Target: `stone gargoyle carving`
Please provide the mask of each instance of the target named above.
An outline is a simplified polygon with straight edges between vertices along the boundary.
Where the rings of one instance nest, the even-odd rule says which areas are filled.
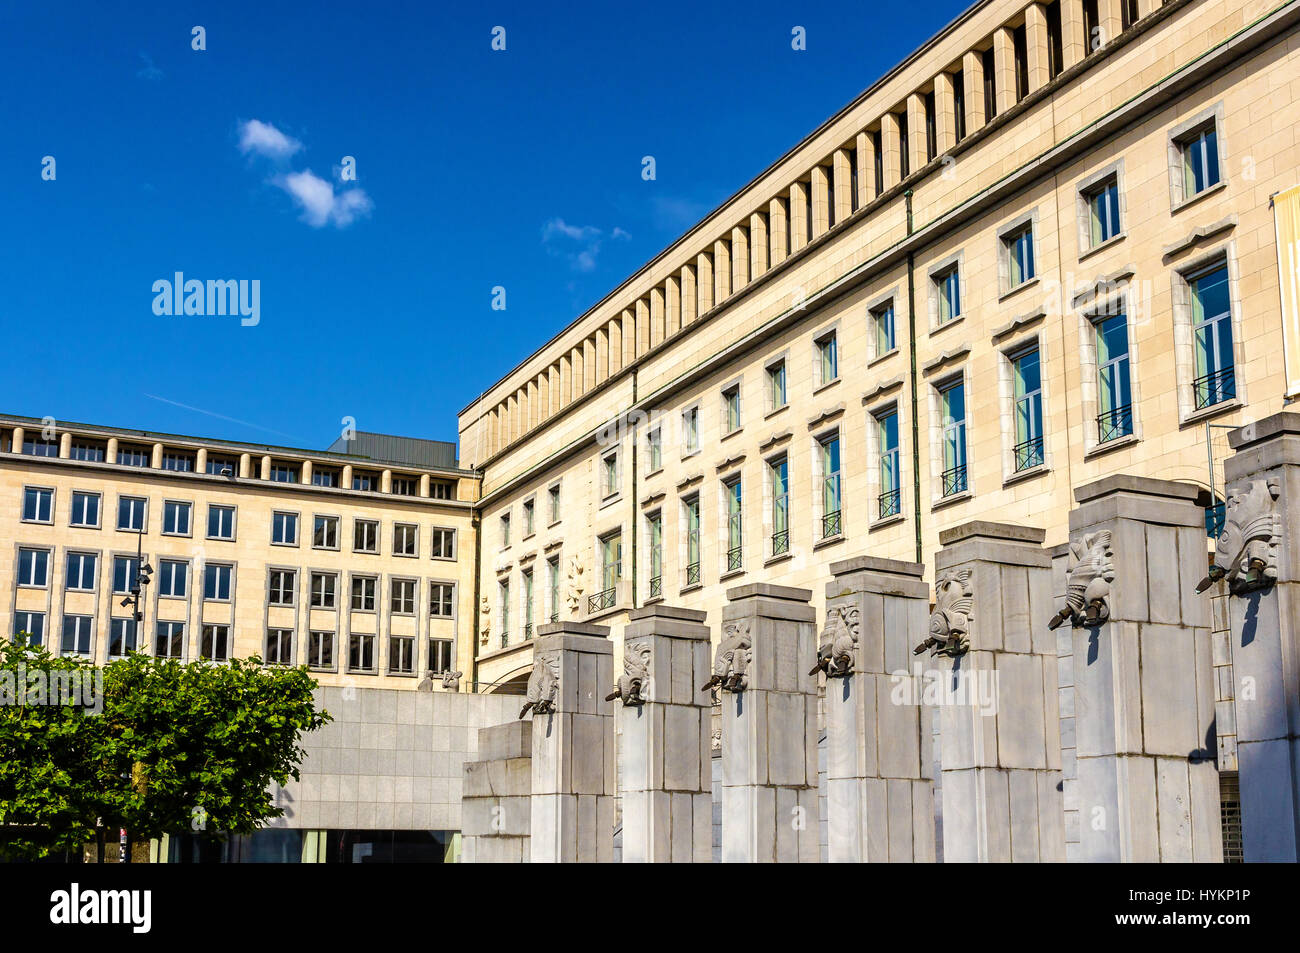
[[[1094,627],[1105,623],[1109,617],[1108,599],[1115,576],[1111,544],[1112,534],[1109,530],[1084,534],[1079,540],[1071,541],[1067,560],[1065,605],[1048,624],[1049,629],[1055,629],[1069,618],[1075,627]]]
[[[522,719],[530,710],[535,714],[546,714],[556,711],[556,702],[558,693],[559,657],[555,652],[537,655],[527,684],[526,695],[526,702],[520,712],[519,718]]]
[[[926,640],[914,648],[914,654],[918,655],[929,649],[932,655],[940,655],[955,658],[969,651],[969,636],[970,624],[973,617],[973,600],[970,582],[972,571],[969,567],[958,570],[949,571],[938,577],[935,586],[936,602],[929,623],[929,634]]]
[[[700,690],[709,690],[720,688],[725,691],[736,693],[743,692],[748,684],[748,669],[752,659],[752,644],[749,621],[738,620],[724,624],[723,638],[717,649],[712,677]]]
[[[1229,488],[1223,528],[1218,538],[1214,560],[1207,576],[1196,586],[1196,592],[1203,593],[1221,579],[1228,578],[1231,594],[1238,595],[1265,588],[1275,582],[1278,574],[1278,549],[1281,541],[1282,519],[1275,506],[1280,493],[1280,482],[1275,478],[1253,480],[1246,484]]]
[[[451,691],[459,691],[459,682],[463,675],[462,671],[456,671],[448,669],[440,674],[444,689]]]
[[[577,556],[572,556],[569,561],[567,576],[567,584],[566,601],[571,614],[576,614],[580,611],[582,595],[585,590],[584,571],[582,564]]]
[[[650,678],[651,648],[649,641],[626,644],[623,661],[624,674],[618,678],[614,691],[604,698],[608,702],[620,697],[625,707],[643,705],[647,699],[644,694],[647,689]]]
[[[808,674],[823,672],[829,677],[843,677],[852,673],[859,641],[860,611],[855,605],[831,606],[827,612],[827,622],[822,634],[822,641],[818,649],[817,662]]]
[[[480,602],[479,612],[480,620],[480,643],[485,645],[489,642],[490,634],[490,625],[491,603],[488,595],[482,595]]]

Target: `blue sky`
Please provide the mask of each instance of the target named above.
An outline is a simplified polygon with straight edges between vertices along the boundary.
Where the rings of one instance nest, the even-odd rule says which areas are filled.
[[[0,10],[7,55],[0,59],[0,277],[9,371],[0,378],[0,412],[307,447],[328,446],[348,415],[360,429],[455,440],[455,412],[952,19],[966,3],[801,5],[786,3],[526,4],[153,2],[8,2]],[[260,322],[245,328],[237,316],[155,315],[153,284],[180,271],[188,278],[260,281]],[[339,179],[344,156],[355,157],[355,182]],[[493,287],[506,288],[506,311],[491,310]],[[806,28],[807,50],[790,48],[794,26]],[[206,51],[191,49],[193,26],[205,27]],[[492,28],[505,27],[506,51],[492,51]],[[645,155],[656,159],[655,181],[640,177]],[[54,157],[54,180],[42,178],[45,156]]]

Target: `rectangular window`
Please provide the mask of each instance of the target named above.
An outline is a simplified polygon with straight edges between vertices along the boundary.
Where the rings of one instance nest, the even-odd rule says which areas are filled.
[[[231,477],[237,476],[239,472],[239,461],[235,458],[208,455],[206,466],[206,472],[211,475]]]
[[[432,583],[430,587],[430,615],[439,618],[454,618],[454,601],[455,585],[450,583]]]
[[[436,673],[453,671],[453,641],[445,639],[430,638],[429,642],[430,656],[430,670]]]
[[[997,115],[996,76],[995,56],[992,48],[981,52],[983,84],[984,91],[985,123],[991,122]]]
[[[1046,23],[1049,80],[1054,79],[1062,71],[1064,62],[1063,53],[1063,39],[1061,19],[1061,5],[1060,0],[1055,0],[1044,7],[1044,11]]]
[[[698,495],[683,501],[683,520],[685,527],[686,561],[686,587],[701,584],[700,561],[700,507]]]
[[[296,571],[290,570],[274,570],[269,570],[268,583],[268,601],[269,605],[288,606],[294,605],[296,582]]]
[[[28,522],[51,523],[53,508],[53,490],[45,488],[25,487],[23,499],[23,521]]]
[[[1220,180],[1220,169],[1216,125],[1212,121],[1206,125],[1182,138],[1177,143],[1181,155],[1183,174],[1183,198],[1188,199],[1217,184]]]
[[[771,557],[779,556],[789,551],[789,484],[788,461],[784,455],[769,463],[772,505],[771,514],[772,533],[771,538]]]
[[[693,454],[700,449],[699,436],[698,407],[691,407],[683,412],[682,421],[684,455]]]
[[[313,467],[312,474],[312,484],[319,487],[335,488],[339,486],[340,473],[336,469],[321,467]]]
[[[188,591],[188,563],[174,560],[162,560],[159,565],[158,592],[161,597],[186,598]]]
[[[390,610],[393,614],[410,615],[415,614],[416,594],[416,580],[404,579],[392,579],[390,589]]]
[[[842,493],[840,447],[840,439],[838,433],[819,440],[818,447],[821,467],[822,539],[843,534],[842,515]]]
[[[376,577],[365,577],[353,576],[351,582],[351,608],[356,611],[362,611],[371,612],[375,611],[376,599],[377,581]]]
[[[740,391],[739,384],[726,389],[723,393],[723,404],[725,433],[729,434],[741,429],[741,414]]]
[[[500,647],[505,649],[509,644],[510,618],[510,586],[508,578],[498,582],[499,611],[500,615]]]
[[[961,316],[962,312],[961,290],[960,285],[959,266],[954,264],[936,274],[933,279],[935,286],[938,305],[938,323],[942,325]]]
[[[309,635],[308,654],[307,664],[310,668],[332,670],[334,666],[334,655],[335,633],[328,631],[311,631]]]
[[[534,575],[532,569],[523,571],[521,575],[523,602],[523,638],[527,640],[533,638],[534,614]]]
[[[662,433],[660,427],[655,427],[647,433],[646,443],[647,465],[647,473],[654,473],[662,468]]]
[[[108,654],[110,658],[120,658],[137,649],[137,635],[138,631],[136,619],[130,618],[112,618],[110,621]]]
[[[298,469],[295,465],[284,463],[273,463],[270,469],[270,478],[272,482],[291,483],[295,483],[299,482]]]
[[[895,333],[895,319],[893,301],[886,304],[870,310],[870,320],[875,343],[875,355],[879,357],[894,350],[896,346]]]
[[[1013,289],[1035,278],[1035,269],[1032,226],[1026,226],[1003,237],[1003,242],[1007,257],[1008,267],[1008,290]]]
[[[536,529],[535,520],[535,502],[532,498],[525,501],[522,505],[524,525],[524,538],[534,535]]]
[[[1193,386],[1195,409],[1199,410],[1235,398],[1235,375],[1229,282],[1227,265],[1219,265],[1209,270],[1188,278],[1191,293],[1194,359],[1195,363]]]
[[[849,194],[851,212],[856,212],[859,207],[859,181],[857,161],[858,155],[856,148],[852,148],[847,151],[847,161],[850,173]],[[764,214],[763,219],[766,228],[766,218]]]
[[[59,441],[54,438],[47,439],[31,434],[24,439],[22,450],[23,454],[40,457],[57,457],[59,453]]]
[[[144,468],[150,466],[150,452],[146,448],[126,445],[119,445],[116,457],[117,465],[130,466]]]
[[[72,503],[70,521],[70,525],[74,527],[81,527],[98,528],[100,524],[99,510],[100,504],[100,495],[96,493],[73,491],[72,496]]]
[[[560,614],[560,565],[558,556],[548,560],[548,582],[550,597],[550,614],[549,621],[558,623]]]
[[[1018,472],[1042,465],[1044,461],[1044,441],[1042,411],[1040,355],[1037,348],[1032,348],[1012,358],[1015,438],[1014,457],[1014,468]]]
[[[726,564],[728,572],[741,569],[743,564],[743,492],[741,479],[738,477],[724,484],[724,492],[726,504],[727,530],[727,543]]]
[[[1125,313],[1093,319],[1098,373],[1098,442],[1103,443],[1133,433],[1130,379],[1128,337]]]
[[[967,136],[964,72],[960,70],[950,75],[953,95],[955,142],[962,142]]]
[[[410,556],[418,556],[418,525],[411,523],[395,523],[393,529],[393,555]]]
[[[501,515],[499,522],[500,540],[501,547],[509,547],[511,539],[511,518],[509,512]]]
[[[895,114],[899,137],[899,159],[900,179],[906,179],[910,174],[910,154],[909,131],[906,112]]]
[[[937,154],[936,103],[935,91],[931,91],[924,94],[923,101],[925,116],[926,154],[927,162],[933,161]]]
[[[947,497],[966,492],[968,487],[966,432],[966,411],[964,391],[964,383],[961,379],[940,388],[939,393],[943,463],[941,479],[941,496]]]
[[[617,451],[605,455],[602,459],[601,469],[602,475],[601,485],[602,489],[602,497],[607,498],[616,494],[619,489],[618,460]]]
[[[1139,20],[1139,13],[1137,0],[1121,0],[1121,26],[1123,30],[1126,30]]]
[[[1020,102],[1029,94],[1028,58],[1027,51],[1027,27],[1023,24],[1012,30],[1012,41],[1015,71],[1016,101]]]
[[[92,616],[78,615],[65,615],[63,621],[62,640],[61,645],[63,654],[74,654],[90,656],[92,647],[93,621]]]
[[[176,501],[164,501],[163,526],[162,532],[167,535],[174,535],[189,536],[191,529],[191,518],[192,504],[188,502]]]
[[[24,643],[33,647],[43,646],[45,642],[45,613],[34,611],[15,611],[14,616],[14,624],[13,633],[15,642]]]
[[[187,452],[170,450],[164,452],[162,456],[162,469],[177,472],[193,472],[195,467],[195,459],[193,454]]]
[[[81,553],[71,552],[67,554],[66,569],[66,586],[68,590],[91,591],[95,588],[97,557],[94,553]]]
[[[233,540],[235,531],[235,507],[231,506],[210,504],[208,508],[208,521],[207,538],[217,540]]]
[[[1096,247],[1119,234],[1121,229],[1118,180],[1113,176],[1102,183],[1088,190],[1085,194],[1088,212],[1088,223],[1090,247]]]
[[[613,593],[621,576],[622,560],[622,543],[621,532],[615,532],[605,537],[600,540],[601,556],[601,580],[602,590],[609,598],[609,604],[613,605]],[[608,606],[599,606],[603,608]]]
[[[837,335],[833,330],[816,341],[818,364],[820,377],[818,386],[827,385],[838,378]]]
[[[876,130],[869,133],[873,145],[875,194],[878,198],[884,191],[884,171],[883,138],[881,130]]]
[[[176,621],[160,621],[156,623],[155,652],[156,657],[164,659],[182,659],[184,654],[184,643],[185,623]]]
[[[378,553],[378,539],[379,525],[377,521],[356,519],[354,523],[354,552],[365,553]]]
[[[376,666],[375,653],[375,636],[368,634],[350,634],[349,639],[349,652],[348,667],[349,671],[368,672],[373,672]]]
[[[876,417],[878,449],[878,465],[880,484],[880,492],[878,498],[879,519],[895,516],[901,513],[901,481],[898,418],[897,412],[892,410]]]
[[[561,517],[561,488],[559,484],[555,484],[549,488],[548,493],[550,512],[550,523],[554,524],[560,521]]]
[[[767,367],[769,400],[770,410],[776,410],[787,405],[786,368],[785,361],[782,360]]]
[[[431,531],[432,539],[432,559],[455,559],[456,530],[449,528],[433,527]]]
[[[121,531],[144,532],[145,526],[147,501],[145,498],[121,496],[119,502],[117,529]]]
[[[337,575],[333,573],[316,572],[311,574],[310,584],[311,588],[310,599],[311,608],[332,609],[336,608],[336,597]]]
[[[396,495],[411,496],[418,496],[418,479],[412,477],[394,476],[391,481],[391,492]]]
[[[647,545],[649,558],[649,580],[648,599],[662,598],[663,545],[662,524],[662,515],[658,512],[646,516]]]
[[[389,671],[394,674],[412,674],[415,670],[415,638],[408,636],[391,636],[389,640]]]
[[[124,556],[115,556],[113,560],[113,567],[112,590],[114,594],[126,594],[131,593],[136,584],[137,577],[139,572],[139,560],[134,557]]]
[[[273,628],[267,630],[265,663],[272,665],[293,665],[293,629]]]
[[[43,588],[48,585],[49,559],[50,555],[48,550],[19,548],[17,585],[25,587],[36,587]]]
[[[297,529],[298,525],[298,517],[296,513],[280,512],[274,512],[272,520],[272,544],[297,546],[298,541]]]
[[[432,499],[449,500],[454,498],[455,483],[451,481],[439,480],[431,480],[430,487],[430,495]]]
[[[91,462],[101,462],[105,460],[106,449],[104,443],[78,440],[72,443],[70,454],[70,459]]]
[[[338,545],[339,517],[333,516],[315,515],[313,519],[313,548],[332,550],[338,550]]]
[[[354,470],[353,474],[352,485],[352,490],[369,491],[376,491],[379,487],[379,474],[367,471]]]
[[[1083,20],[1084,28],[1085,56],[1100,48],[1102,44],[1100,25],[1099,6],[1099,0],[1083,0]]]
[[[206,624],[202,626],[200,642],[200,657],[212,661],[222,662],[229,659],[229,626],[222,624]]]
[[[204,569],[204,599],[211,601],[229,601],[231,597],[234,567],[230,565],[218,564],[205,564]]]

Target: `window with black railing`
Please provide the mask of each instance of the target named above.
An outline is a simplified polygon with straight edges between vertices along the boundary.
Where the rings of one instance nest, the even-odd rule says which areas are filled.
[[[942,473],[942,496],[947,497],[966,492],[968,486],[967,481],[967,467],[963,464],[951,467]]]
[[[879,494],[878,501],[880,518],[885,518],[897,515],[901,512],[901,489],[896,488]]]
[[[1229,366],[1193,379],[1193,388],[1196,410],[1200,410],[1231,399],[1235,398],[1235,368]]]
[[[559,621],[560,615],[558,607],[551,612],[549,619],[550,623],[555,623]]]
[[[523,635],[525,640],[531,639],[533,636],[534,628],[532,623],[529,622],[524,624]]]
[[[504,648],[508,647],[509,643],[508,635],[506,632],[502,632],[500,639],[500,647]]]
[[[686,585],[690,586],[699,584],[701,579],[700,568],[699,562],[694,562],[687,565],[686,570]]]
[[[1043,450],[1043,436],[1036,436],[1023,441],[1015,445],[1014,450],[1015,469],[1017,472],[1033,468],[1042,465],[1044,461]]]
[[[588,608],[589,612],[596,612],[611,608],[615,605],[617,588],[610,588],[590,595],[588,601]]]
[[[783,530],[773,534],[771,540],[771,554],[773,557],[785,554],[789,551],[789,530]]]
[[[841,511],[837,509],[825,514],[822,519],[822,538],[826,539],[835,536],[840,535],[842,531],[842,526]]]
[[[728,572],[740,569],[742,565],[742,548],[738,546],[729,548],[727,555],[727,570]]]
[[[1124,405],[1103,412],[1097,416],[1098,436],[1099,443],[1104,443],[1125,436],[1131,435],[1133,431],[1132,405]]]
[[[658,598],[662,597],[662,575],[655,575],[650,578],[649,583],[649,598]]]

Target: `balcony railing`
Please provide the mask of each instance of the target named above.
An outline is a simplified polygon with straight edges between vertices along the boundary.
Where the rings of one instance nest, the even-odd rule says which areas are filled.
[[[509,641],[508,634],[503,631],[500,637],[500,647],[504,649],[509,646]]]
[[[556,609],[551,612],[549,620],[551,623],[555,623],[559,621],[560,615],[559,611],[560,610]]]
[[[698,585],[700,582],[700,564],[697,562],[689,564],[686,568],[686,586]]]
[[[964,464],[949,468],[942,473],[942,497],[948,497],[964,492],[968,489],[967,476],[967,468]]]
[[[593,613],[611,608],[615,605],[617,590],[616,588],[610,588],[590,595],[588,601],[588,611]]]
[[[1043,437],[1040,435],[1018,443],[1013,449],[1015,469],[1018,472],[1042,465],[1044,461],[1043,452]]]
[[[534,630],[533,623],[529,622],[523,626],[523,636],[524,640],[530,640],[533,636]]]
[[[1235,368],[1231,366],[1193,379],[1193,387],[1196,410],[1200,410],[1235,397]]]
[[[650,578],[649,583],[649,598],[658,598],[662,597],[662,575],[655,575]]]
[[[773,534],[771,538],[771,554],[773,557],[785,554],[789,551],[789,530],[783,530]]]
[[[1098,436],[1099,443],[1104,443],[1133,433],[1132,408],[1130,404],[1114,408],[1097,416]]]
[[[897,515],[901,512],[901,488],[896,488],[880,494],[878,500],[880,518],[885,518]]]
[[[727,553],[727,572],[738,570],[742,567],[742,549],[739,545],[729,549]]]
[[[841,510],[838,509],[825,514],[822,519],[822,538],[825,539],[842,534],[842,529]]]

